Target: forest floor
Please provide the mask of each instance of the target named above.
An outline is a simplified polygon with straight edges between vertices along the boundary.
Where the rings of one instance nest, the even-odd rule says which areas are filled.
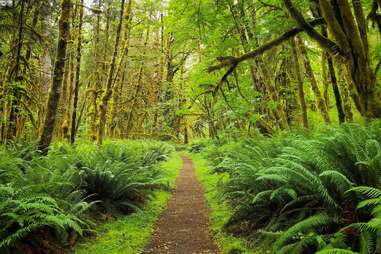
[[[183,166],[180,174],[176,181],[176,189],[174,194],[168,203],[167,209],[163,213],[156,226],[156,229],[151,241],[143,253],[150,254],[215,254],[219,253],[218,248],[210,233],[209,226],[208,211],[203,190],[196,177],[194,165],[192,160],[186,157],[182,157],[183,162]]]

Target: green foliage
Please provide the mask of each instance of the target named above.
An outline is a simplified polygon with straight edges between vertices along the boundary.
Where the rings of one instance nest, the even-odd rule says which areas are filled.
[[[99,233],[95,239],[90,239],[79,244],[77,248],[75,248],[74,253],[79,254],[101,254],[105,253],[114,254],[122,254],[126,253],[133,254],[137,254],[141,253],[148,240],[149,240],[154,230],[154,225],[167,203],[167,202],[171,195],[168,191],[157,191],[152,199],[148,201],[144,208],[131,215],[122,217],[109,223],[101,225],[97,230]],[[179,156],[175,155],[170,157],[170,159],[162,165],[164,178],[163,179],[171,188],[174,187],[176,177],[177,177],[182,164],[182,161]]]
[[[231,210],[229,206],[226,202],[220,202],[217,186],[225,178],[221,178],[217,175],[211,173],[206,160],[199,154],[192,154],[192,158],[195,164],[196,174],[202,185],[205,191],[205,196],[208,204],[210,221],[212,230],[216,239],[216,241],[220,249],[223,254],[240,253],[250,254],[263,253],[260,251],[252,251],[249,247],[247,242],[239,238],[225,232],[224,231],[224,226],[228,221],[231,215]]]
[[[78,144],[74,147],[67,144],[54,144],[48,156],[42,156],[31,146],[8,145],[0,147],[0,229],[0,251],[10,251],[26,238],[34,237],[34,241],[40,242],[38,235],[43,232],[62,244],[68,245],[73,244],[71,239],[73,235],[81,235],[91,232],[94,225],[93,217],[101,218],[130,213],[138,209],[156,189],[168,189],[167,176],[157,164],[165,159],[174,150],[171,146],[151,141],[140,142],[130,141],[120,141],[116,142],[107,142],[102,146],[85,143]]]
[[[379,253],[381,249],[381,222],[380,218],[381,176],[380,122],[374,122],[366,126],[355,124],[345,124],[339,127],[326,127],[314,135],[300,134],[281,135],[270,139],[262,138],[242,141],[221,146],[210,146],[205,154],[213,163],[215,172],[220,174],[224,180],[218,185],[222,193],[221,197],[234,207],[233,213],[226,225],[228,231],[237,234],[248,235],[260,244],[275,240],[274,249],[275,253],[313,253],[317,251],[328,251],[323,253],[364,253]]]
[[[36,195],[33,193],[28,192],[28,188],[24,188],[19,191],[12,187],[0,186],[0,224],[2,229],[0,233],[1,240],[0,245],[0,251],[14,246],[19,241],[29,234],[47,227],[52,228],[58,232],[61,230],[67,231],[72,230],[82,236],[84,230],[88,225],[86,222],[81,220],[75,210],[79,210],[82,212],[88,208],[90,204],[85,203],[79,204],[69,212],[65,211],[60,207],[55,199],[47,195]]]

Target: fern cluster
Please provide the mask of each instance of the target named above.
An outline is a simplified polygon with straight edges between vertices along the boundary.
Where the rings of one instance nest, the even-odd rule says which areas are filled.
[[[214,163],[214,171],[224,176],[221,182],[222,197],[234,206],[234,213],[226,227],[231,232],[244,235],[263,244],[271,243],[274,253],[381,253],[381,208],[380,204],[381,184],[381,130],[379,121],[365,126],[354,124],[346,124],[339,127],[328,127],[316,134],[296,134],[270,138],[258,138],[220,147],[215,146],[206,153]]]
[[[67,144],[58,143],[53,146],[48,156],[42,156],[35,150],[33,145],[23,145],[11,144],[0,147],[0,253],[13,253],[17,250],[22,252],[29,248],[41,249],[46,252],[48,247],[44,246],[44,237],[47,235],[61,246],[68,246],[73,244],[78,237],[91,232],[95,219],[104,218],[132,212],[140,207],[155,189],[166,187],[163,181],[163,170],[158,166],[158,162],[165,160],[172,151],[173,147],[158,142],[148,141],[143,142],[129,141],[107,142],[99,147],[89,143],[82,143],[73,147]]]

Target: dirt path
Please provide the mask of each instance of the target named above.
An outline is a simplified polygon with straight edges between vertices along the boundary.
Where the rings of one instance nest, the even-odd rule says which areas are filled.
[[[194,167],[192,160],[183,156],[183,168],[176,182],[176,190],[168,204],[167,210],[163,213],[157,224],[154,235],[150,243],[146,248],[144,253],[148,254],[215,254],[219,253],[216,245],[209,232],[208,217],[208,213],[202,189],[200,184],[196,178]]]

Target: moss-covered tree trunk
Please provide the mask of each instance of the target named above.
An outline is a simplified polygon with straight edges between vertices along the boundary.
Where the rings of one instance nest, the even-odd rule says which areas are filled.
[[[71,123],[70,139],[70,143],[74,143],[75,142],[77,119],[78,98],[80,82],[81,59],[82,39],[82,29],[84,10],[83,6],[84,2],[83,0],[80,1],[79,10],[79,19],[78,23],[77,40],[77,47],[76,52],[77,50],[76,61],[76,72],[74,88],[73,101],[73,107]]]
[[[124,13],[125,0],[121,0],[121,6],[118,26],[117,28],[115,41],[114,50],[109,71],[108,75],[107,80],[105,91],[98,109],[99,115],[98,119],[97,134],[97,144],[101,144],[103,143],[105,128],[106,121],[106,117],[108,106],[109,101],[112,95],[113,87],[112,88],[114,77],[115,65],[119,49],[120,40],[120,36],[122,28],[123,19]]]
[[[306,75],[310,82],[310,84],[314,94],[317,106],[321,113],[323,120],[327,123],[331,123],[330,119],[326,105],[319,88],[317,81],[313,72],[311,64],[308,55],[305,44],[304,43],[300,37],[296,37],[297,42],[300,50],[300,54],[302,58],[304,63],[305,71]]]
[[[104,43],[103,46],[105,55],[100,53],[101,47],[100,37],[101,23],[101,17],[99,12],[96,15],[95,34],[94,47],[93,51],[95,59],[96,76],[96,80],[94,83],[90,107],[92,108],[90,123],[91,128],[90,129],[90,134],[92,141],[96,141],[97,131],[97,126],[98,106],[98,102],[99,94],[101,93],[103,76],[101,73],[101,67],[100,62],[105,60],[104,55],[106,56],[109,33],[109,23],[110,15],[106,15],[106,23]],[[102,1],[98,0],[98,8],[101,9],[102,5]]]
[[[336,0],[331,2],[327,0],[321,0],[319,1],[323,16],[327,22],[328,27],[335,40],[339,45],[346,60],[346,70],[350,79],[353,84],[353,91],[351,91],[351,95],[355,103],[357,108],[362,115],[367,118],[381,117],[381,101],[377,91],[376,77],[371,67],[369,57],[369,51],[366,21],[361,1],[353,1],[353,13],[348,0]]]
[[[332,40],[316,31],[304,18],[300,11],[294,6],[292,0],[283,0],[285,5],[293,19],[297,22],[299,26],[305,30],[308,35],[331,54],[335,56],[340,57],[345,64],[347,74],[350,79],[351,87],[351,96],[358,110],[364,118],[374,118],[381,117],[381,100],[378,92],[376,75],[372,69],[369,57],[369,44],[368,40],[366,19],[361,1],[352,0],[352,8],[348,0],[318,0],[319,6],[321,13],[334,40]]]
[[[131,136],[131,133],[133,129],[133,120],[135,113],[137,109],[137,105],[140,94],[143,87],[142,81],[144,68],[144,62],[141,62],[139,69],[136,87],[134,93],[132,100],[131,108],[127,119],[127,136]],[[146,32],[146,36],[143,49],[143,53],[142,54],[143,58],[146,56],[148,43],[150,35],[150,28],[148,25]]]
[[[345,115],[342,103],[342,101],[338,84],[337,80],[334,66],[332,58],[330,55],[327,55],[327,59],[328,69],[333,90],[336,104],[336,108],[338,113],[339,122],[342,123],[345,121]]]
[[[66,58],[67,40],[70,28],[69,25],[69,19],[72,7],[71,0],[62,0],[61,4],[61,8],[62,12],[59,21],[59,33],[58,42],[55,65],[54,66],[53,79],[49,93],[47,103],[47,110],[39,141],[38,147],[45,155],[48,151],[48,149],[53,137],[57,111],[58,103],[59,102],[61,89],[65,63]]]
[[[305,99],[304,86],[300,70],[300,66],[298,54],[296,44],[294,38],[291,42],[293,59],[294,68],[295,76],[297,82],[298,90],[298,94],[300,107],[302,114],[302,120],[304,128],[308,129],[309,128],[308,119],[307,107]]]

